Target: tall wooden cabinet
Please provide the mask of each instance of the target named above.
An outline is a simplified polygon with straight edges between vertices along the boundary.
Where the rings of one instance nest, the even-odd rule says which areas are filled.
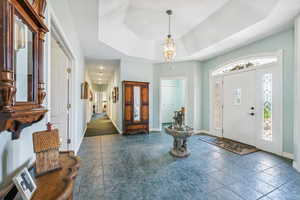
[[[123,124],[124,134],[146,133],[149,133],[149,83],[144,82],[123,81]]]

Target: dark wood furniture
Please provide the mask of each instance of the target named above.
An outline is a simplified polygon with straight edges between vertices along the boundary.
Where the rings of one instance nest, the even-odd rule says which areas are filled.
[[[124,134],[131,134],[138,133],[142,132],[149,133],[149,82],[123,81],[123,129]]]
[[[67,151],[69,152],[60,152],[60,156],[59,156],[62,169],[50,172],[46,174],[36,177],[35,181],[37,186],[37,189],[33,196],[32,200],[73,200],[73,189],[76,177],[80,166],[80,162],[78,157],[74,156],[73,152]],[[6,189],[0,190],[0,199],[5,197],[8,199],[14,199],[16,194],[16,188],[14,184],[10,184]]]
[[[12,132],[12,139],[18,139],[22,129],[35,123],[41,120],[47,111],[42,105],[46,95],[44,85],[43,73],[44,53],[44,46],[45,34],[49,31],[44,22],[44,14],[46,6],[46,0],[1,0],[0,3],[0,88],[0,132],[6,130]]]

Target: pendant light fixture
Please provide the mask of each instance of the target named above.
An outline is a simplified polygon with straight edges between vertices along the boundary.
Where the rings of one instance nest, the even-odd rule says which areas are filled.
[[[175,57],[176,53],[175,43],[174,40],[171,35],[171,17],[173,13],[172,10],[167,10],[166,13],[168,14],[169,20],[169,32],[166,39],[165,38],[164,51],[164,57],[166,62],[172,62]]]

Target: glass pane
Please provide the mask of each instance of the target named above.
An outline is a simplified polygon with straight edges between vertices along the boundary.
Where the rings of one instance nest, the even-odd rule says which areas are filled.
[[[233,101],[234,105],[241,105],[241,103],[242,93],[241,88],[236,88],[234,91],[234,95],[233,93],[234,97],[234,103]]]
[[[263,132],[262,139],[269,141],[272,141],[272,74],[270,73],[265,73],[263,77]]]
[[[253,58],[244,60],[240,60],[236,62],[228,64],[224,66],[223,66],[212,73],[214,76],[217,75],[227,73],[229,72],[243,70],[249,68],[263,65],[277,62],[279,58],[275,57],[271,57],[273,56],[269,57]]]
[[[134,121],[140,121],[140,113],[141,101],[140,96],[141,98],[141,91],[140,87],[135,86],[134,89]]]
[[[221,87],[221,83],[217,82],[216,84],[215,82],[214,95],[214,128],[219,129],[221,128],[222,112],[222,101],[221,92],[222,88]]]
[[[33,74],[34,74],[33,53],[33,42],[34,34],[22,20],[22,19],[15,15],[15,29],[14,39],[15,43],[14,50],[14,64],[15,68],[16,90],[17,88],[16,97],[16,102],[24,102],[33,101],[33,83],[34,79]]]

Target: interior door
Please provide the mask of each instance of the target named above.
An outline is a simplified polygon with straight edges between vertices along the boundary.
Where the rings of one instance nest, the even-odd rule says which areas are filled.
[[[251,145],[255,145],[256,135],[256,119],[255,112],[256,96],[255,92],[256,88],[256,71],[249,71],[240,73],[225,75],[223,84],[224,92],[223,125],[223,137]]]
[[[70,91],[69,86],[68,73],[67,68],[69,64],[69,60],[61,48],[58,44],[56,40],[53,39],[51,43],[51,112],[51,122],[54,126],[54,127],[59,129],[59,132],[62,144],[61,146],[61,150],[69,150],[68,144],[69,138],[69,113],[68,108],[69,102],[69,98],[68,96]]]
[[[172,122],[174,114],[174,111],[181,109],[177,107],[174,98],[175,98],[174,94],[176,89],[176,87],[172,85],[161,85],[161,92],[162,96],[161,98],[162,104],[161,102],[162,110],[162,114],[161,112],[162,118],[162,123],[168,123]]]

